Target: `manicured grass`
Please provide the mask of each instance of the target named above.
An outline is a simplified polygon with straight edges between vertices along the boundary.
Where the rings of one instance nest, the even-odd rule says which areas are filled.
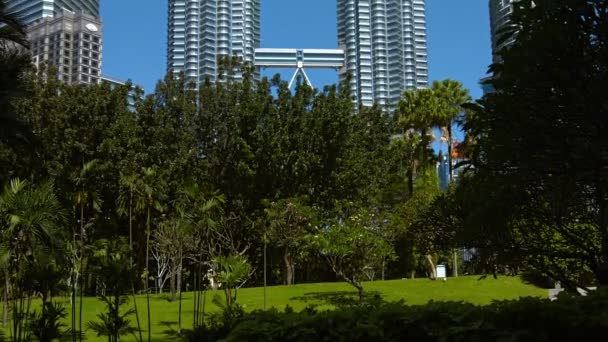
[[[366,283],[364,287],[368,294],[381,296],[385,301],[397,301],[403,299],[408,304],[424,304],[431,300],[438,301],[464,301],[481,305],[489,303],[493,300],[514,299],[527,296],[546,297],[548,291],[523,283],[518,277],[503,277],[478,280],[478,277],[470,277],[449,278],[447,282],[424,279],[383,281]],[[339,297],[355,295],[354,288],[344,283],[320,283],[290,286],[276,286],[267,288],[267,306],[282,309],[288,305],[296,310],[300,310],[311,304],[317,305],[321,308],[332,308],[332,301]],[[154,295],[150,299],[152,320],[152,340],[156,342],[171,340],[170,334],[177,330],[179,302],[168,302],[167,295]],[[239,291],[237,301],[248,310],[262,309],[263,305],[263,288],[248,288]],[[83,328],[88,321],[97,319],[96,315],[104,311],[104,304],[95,298],[84,298]],[[182,330],[191,328],[194,305],[192,292],[182,293]],[[147,341],[146,296],[137,296],[137,303],[144,340]],[[206,312],[218,311],[218,307],[212,303],[213,296],[224,296],[223,291],[209,291],[207,295]],[[87,341],[107,341],[102,337],[96,337],[93,332],[87,331]],[[121,341],[134,341],[137,339],[126,335]],[[57,299],[65,304],[67,310],[70,311],[69,302],[64,299]],[[131,316],[132,322],[135,327],[135,316]],[[69,316],[66,324],[70,324]]]

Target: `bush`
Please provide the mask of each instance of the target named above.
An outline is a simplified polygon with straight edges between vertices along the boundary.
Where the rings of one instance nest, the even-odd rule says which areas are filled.
[[[431,302],[425,305],[408,306],[403,303],[383,303],[319,312],[311,307],[299,313],[289,309],[283,312],[274,309],[249,313],[227,313],[228,326],[217,321],[223,315],[216,315],[210,324],[189,335],[189,341],[316,341],[435,341],[517,341],[592,340],[608,333],[608,292],[598,292],[585,297],[561,296],[559,300],[552,302],[546,299],[527,298],[511,301],[499,301],[487,306],[480,306],[459,302]]]

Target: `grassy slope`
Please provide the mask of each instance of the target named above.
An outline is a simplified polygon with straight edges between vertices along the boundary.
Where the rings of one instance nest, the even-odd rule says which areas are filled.
[[[486,304],[497,299],[514,299],[524,296],[532,296],[543,297],[547,295],[546,290],[522,283],[519,278],[501,277],[497,279],[489,278],[480,281],[477,277],[451,278],[446,282],[423,279],[374,282],[365,284],[365,290],[370,294],[380,294],[385,301],[397,301],[403,299],[409,304],[424,304],[430,300],[441,301],[464,301],[476,304]],[[281,309],[288,305],[298,310],[315,303],[323,308],[331,308],[331,301],[338,296],[353,294],[353,288],[344,283],[299,284],[291,287],[282,286],[268,287],[267,292],[267,304]],[[179,303],[169,303],[165,296],[151,296],[152,324],[152,340],[157,342],[170,340],[166,333],[177,328],[178,311]],[[237,301],[248,310],[261,309],[263,305],[263,288],[240,289]],[[182,328],[187,329],[191,327],[193,308],[193,293],[184,293],[182,299]],[[103,304],[94,298],[85,298],[83,318],[84,323],[96,319],[96,315],[104,310]],[[145,296],[138,296],[137,301],[142,329],[147,329]],[[207,311],[218,311],[217,306],[210,302],[215,295],[223,296],[223,292],[215,291],[207,294]],[[106,341],[103,337],[95,337],[92,332],[87,332],[88,341]],[[135,341],[134,337],[126,336],[122,341]],[[60,299],[70,311],[67,301]],[[143,332],[145,342],[148,334]],[[134,315],[132,321],[135,326]],[[67,323],[71,322],[68,316]]]

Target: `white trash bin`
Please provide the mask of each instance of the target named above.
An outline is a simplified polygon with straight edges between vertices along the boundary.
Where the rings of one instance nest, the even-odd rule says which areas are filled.
[[[437,279],[441,279],[445,281],[447,280],[446,273],[446,266],[444,265],[437,265],[436,267],[436,271]]]

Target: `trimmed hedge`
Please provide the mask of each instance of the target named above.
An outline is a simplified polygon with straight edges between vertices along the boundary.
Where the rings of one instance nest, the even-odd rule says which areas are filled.
[[[189,333],[188,341],[299,341],[330,342],[347,341],[551,341],[573,341],[602,340],[608,338],[608,292],[602,291],[583,297],[563,296],[557,301],[535,298],[524,298],[512,301],[500,301],[483,307],[461,302],[431,302],[426,305],[408,306],[402,302],[373,304],[341,308],[336,310],[319,312],[312,307],[300,312],[294,312],[288,308],[283,312],[273,310],[245,313],[239,308],[234,308],[214,317],[205,327]]]

